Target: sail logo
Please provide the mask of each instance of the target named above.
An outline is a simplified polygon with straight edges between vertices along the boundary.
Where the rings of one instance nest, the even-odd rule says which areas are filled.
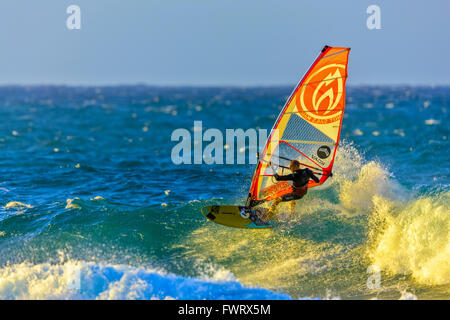
[[[301,117],[310,122],[318,124],[329,124],[340,120],[343,112],[341,100],[342,100],[344,89],[345,65],[339,64],[330,64],[321,68],[309,76],[306,80],[295,100],[297,108]]]
[[[317,154],[321,159],[325,159],[329,157],[331,153],[331,149],[327,146],[322,146],[317,150]]]

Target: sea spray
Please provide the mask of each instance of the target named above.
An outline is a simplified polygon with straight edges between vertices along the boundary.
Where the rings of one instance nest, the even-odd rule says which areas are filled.
[[[450,192],[445,192],[440,195],[428,197],[424,196],[404,204],[395,202],[378,197],[375,202],[375,206],[371,220],[371,231],[370,238],[373,243],[368,247],[370,260],[385,271],[392,274],[408,274],[421,284],[436,285],[450,284],[450,240],[449,236],[450,220],[450,211],[448,205],[450,198]]]
[[[389,171],[380,163],[373,161],[366,162],[357,152],[352,145],[344,144],[338,157],[337,166],[338,173],[342,168],[342,163],[352,163],[354,175],[338,176],[339,194],[340,203],[346,210],[340,213],[366,215],[368,219],[366,252],[370,262],[389,274],[403,274],[410,275],[421,284],[442,285],[450,283],[450,242],[449,233],[450,227],[449,192],[433,193],[428,196],[424,195],[416,199],[407,194],[406,190],[395,181]]]

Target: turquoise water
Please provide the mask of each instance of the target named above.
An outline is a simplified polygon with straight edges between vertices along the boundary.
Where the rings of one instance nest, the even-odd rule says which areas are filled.
[[[192,129],[194,121],[202,121],[204,129],[251,128],[270,129],[292,88],[177,88],[126,86],[118,87],[0,87],[0,94],[0,275],[0,298],[165,299],[223,299],[374,298],[387,299],[410,298],[450,298],[449,189],[449,119],[450,87],[350,87],[347,91],[347,105],[333,177],[323,186],[310,191],[299,203],[294,218],[283,217],[274,229],[245,231],[223,227],[206,221],[199,211],[201,207],[213,204],[244,204],[255,165],[173,165],[170,155],[175,143],[170,140],[171,132],[178,128]],[[379,287],[370,289],[366,284],[372,273],[367,273],[368,266],[376,266],[381,270]]]

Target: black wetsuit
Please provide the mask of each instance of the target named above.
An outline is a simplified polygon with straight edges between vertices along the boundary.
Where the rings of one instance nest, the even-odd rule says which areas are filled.
[[[282,201],[289,201],[301,199],[305,195],[307,191],[307,185],[310,178],[319,184],[319,179],[315,176],[311,170],[307,168],[304,169],[300,169],[291,174],[281,176],[277,174],[273,175],[277,181],[293,181],[293,192],[282,196]]]

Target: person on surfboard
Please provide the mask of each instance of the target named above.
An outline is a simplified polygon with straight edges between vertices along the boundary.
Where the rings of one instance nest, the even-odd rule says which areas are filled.
[[[295,209],[296,203],[295,201],[301,199],[307,193],[308,187],[308,183],[310,178],[319,184],[319,178],[317,178],[311,170],[307,168],[303,169],[300,168],[300,162],[296,160],[291,160],[289,167],[292,173],[290,174],[281,176],[276,173],[276,170],[272,170],[275,172],[274,176],[277,181],[293,181],[293,192],[284,195],[280,197],[275,199],[267,213],[260,219],[267,222],[268,221],[273,220],[275,212],[276,207],[282,202],[290,201],[290,211],[291,215],[293,214]],[[272,163],[268,164],[272,167]]]

